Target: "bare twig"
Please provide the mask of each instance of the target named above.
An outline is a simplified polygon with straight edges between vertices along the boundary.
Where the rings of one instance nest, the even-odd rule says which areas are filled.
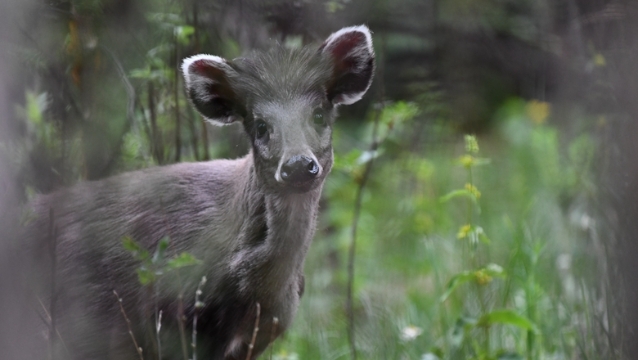
[[[156,335],[157,349],[158,359],[162,359],[162,350],[160,334],[161,328],[162,314],[163,314],[162,310],[157,311],[157,306],[156,307]],[[157,298],[155,301],[157,305],[157,303]]]
[[[182,347],[182,353],[184,360],[188,360],[188,350],[185,329],[184,304],[183,306],[183,293],[180,293],[178,300],[178,312],[177,317],[180,336],[180,340]]]
[[[57,229],[54,224],[54,212],[51,207],[49,210],[49,251],[51,259],[51,292],[49,316],[50,316],[49,327],[49,358],[53,360],[54,359],[56,332],[57,334],[56,323],[56,304],[57,300],[56,287],[57,257]]]
[[[259,302],[257,302],[256,305],[256,318],[253,331],[251,342],[248,347],[248,352],[246,358],[246,360],[251,360],[252,356],[252,354],[256,340],[257,335],[259,331],[259,325],[261,308]]]
[[[131,323],[128,317],[122,304],[122,300],[116,290],[113,290],[114,295],[115,295],[119,305],[122,314],[127,324],[128,331],[130,335],[135,347],[140,359],[141,360],[143,360],[143,350],[138,344],[136,340],[131,327]]]
[[[197,323],[199,311],[204,305],[200,300],[200,297],[202,293],[201,287],[205,284],[206,280],[206,276],[203,276],[197,288],[195,296],[195,305],[193,321],[192,338],[192,343],[191,343],[193,355],[192,360],[197,360],[197,354],[196,350],[197,342]]]
[[[41,312],[37,312],[37,314],[44,323],[48,326],[50,326],[51,318],[51,317],[47,309],[42,300],[38,296],[37,299],[46,317],[46,318],[39,313]],[[70,351],[60,333],[58,329],[55,329],[56,333],[58,337],[58,339],[63,346],[68,355],[69,353],[70,355]]]
[[[270,360],[272,360],[273,350],[274,347],[273,344],[276,338],[276,333],[278,328],[279,320],[277,317],[273,317],[273,323],[271,332],[271,336],[269,344],[270,348],[270,357],[269,355]]]

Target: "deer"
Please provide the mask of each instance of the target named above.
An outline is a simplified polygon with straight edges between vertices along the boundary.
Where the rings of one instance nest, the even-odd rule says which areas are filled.
[[[192,105],[207,122],[217,125],[241,124],[251,145],[248,154],[240,158],[166,165],[125,173],[101,180],[82,182],[74,186],[36,197],[29,205],[34,219],[26,226],[25,235],[36,242],[32,265],[41,275],[35,283],[43,284],[40,301],[56,321],[56,357],[68,359],[148,359],[155,346],[153,331],[161,326],[162,358],[183,358],[178,350],[167,349],[179,341],[179,316],[185,327],[197,332],[197,354],[208,359],[256,359],[271,343],[291,326],[304,291],[304,261],[314,236],[323,184],[333,165],[332,130],[339,106],[357,103],[370,88],[375,68],[375,58],[370,30],[364,25],[343,28],[329,36],[322,44],[291,49],[278,44],[269,50],[230,60],[204,53],[186,58],[181,66],[187,95]],[[165,236],[170,239],[168,253],[188,252],[201,262],[164,278],[152,295],[139,284],[136,271],[140,263],[121,245],[124,237],[129,237],[151,252]],[[191,295],[198,289],[203,306],[196,307]],[[161,312],[161,323],[157,321],[157,311]],[[152,323],[153,332],[143,325]],[[184,294],[182,305],[177,299]]]

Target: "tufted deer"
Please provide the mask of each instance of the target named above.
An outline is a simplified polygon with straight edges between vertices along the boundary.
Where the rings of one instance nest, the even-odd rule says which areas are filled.
[[[214,359],[254,359],[291,324],[304,289],[303,265],[314,233],[321,189],[333,163],[331,132],[337,107],[357,102],[370,86],[374,68],[374,56],[370,32],[366,26],[353,26],[334,33],[321,46],[291,50],[279,46],[267,52],[229,61],[212,55],[197,55],[183,60],[182,69],[188,95],[195,108],[211,123],[225,125],[240,121],[252,145],[250,153],[241,159],[179,164],[127,173],[101,181],[82,183],[71,188],[36,198],[31,205],[37,217],[27,228],[28,236],[40,240],[35,265],[47,275],[41,299],[55,298],[51,312],[56,318],[59,339],[56,349],[59,358],[94,359],[139,359],[113,291],[117,290],[132,328],[148,359],[156,346],[145,324],[157,324],[153,317],[162,312],[161,330],[164,358],[182,358],[179,348],[178,316],[184,316],[184,328],[191,329],[197,311],[198,354]],[[187,251],[202,261],[199,265],[165,275],[152,294],[139,284],[135,271],[141,264],[121,245],[126,235],[152,252],[164,236],[170,237],[169,255]],[[193,297],[202,275],[208,279],[202,290],[203,309],[195,310]],[[256,339],[252,339],[256,322],[260,324]]]

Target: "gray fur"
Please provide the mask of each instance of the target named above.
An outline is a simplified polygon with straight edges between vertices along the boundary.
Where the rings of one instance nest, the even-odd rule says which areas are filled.
[[[143,324],[153,324],[154,303],[163,313],[164,358],[180,358],[176,316],[178,296],[184,295],[184,313],[189,330],[192,323],[194,294],[202,275],[208,278],[201,297],[206,305],[201,312],[198,327],[200,335],[199,351],[214,359],[245,359],[253,331],[257,303],[261,306],[260,328],[253,353],[254,359],[268,346],[270,339],[283,333],[291,324],[303,292],[303,270],[304,260],[315,231],[319,200],[323,183],[332,165],[331,127],[339,103],[327,97],[337,82],[332,55],[315,47],[293,50],[277,48],[269,52],[229,62],[218,57],[200,56],[185,60],[183,69],[189,95],[194,105],[211,121],[224,124],[241,120],[252,144],[252,151],[242,159],[179,164],[128,173],[97,182],[85,182],[71,188],[37,198],[31,205],[36,217],[26,230],[27,237],[35,239],[33,284],[41,284],[40,299],[50,298],[51,254],[48,250],[49,210],[53,211],[56,230],[56,318],[65,344],[59,346],[59,358],[137,358],[113,292],[118,292],[147,355],[153,351],[152,333]],[[139,284],[135,272],[139,265],[120,243],[128,235],[152,252],[163,237],[170,237],[169,256],[186,251],[202,261],[201,265],[167,274],[159,280],[157,297]],[[279,174],[283,162],[301,154],[318,162],[320,170],[316,178],[301,185],[286,184]],[[372,65],[371,43],[367,47],[371,52],[355,51],[363,59],[352,69],[359,72],[362,61]],[[258,137],[256,121],[268,123],[268,137]],[[325,117],[325,124],[314,125],[313,118],[318,111]],[[369,82],[354,90],[359,92],[367,90]],[[273,318],[278,318],[279,324],[273,328]],[[354,31],[367,31],[366,27],[357,27]]]

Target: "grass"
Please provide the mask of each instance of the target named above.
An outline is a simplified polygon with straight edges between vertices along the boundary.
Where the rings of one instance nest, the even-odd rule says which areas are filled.
[[[503,106],[495,133],[487,137],[452,137],[450,141],[427,147],[425,152],[409,151],[401,142],[409,138],[416,112],[404,103],[388,107],[386,117],[403,119],[399,123],[381,122],[393,130],[384,139],[363,198],[359,228],[354,284],[354,313],[357,351],[363,359],[540,359],[611,358],[610,341],[593,337],[606,311],[591,305],[603,299],[596,285],[600,279],[596,268],[605,258],[592,244],[591,233],[596,231],[589,204],[596,194],[592,181],[592,165],[595,154],[594,140],[584,131],[565,139],[553,124],[548,103],[513,100]],[[350,357],[346,334],[347,324],[345,308],[346,262],[354,196],[367,155],[350,148],[353,129],[335,129],[336,166],[324,189],[326,200],[318,231],[306,264],[307,289],[292,330],[275,343],[273,359],[346,359]],[[363,129],[359,138],[363,139],[371,131]]]

